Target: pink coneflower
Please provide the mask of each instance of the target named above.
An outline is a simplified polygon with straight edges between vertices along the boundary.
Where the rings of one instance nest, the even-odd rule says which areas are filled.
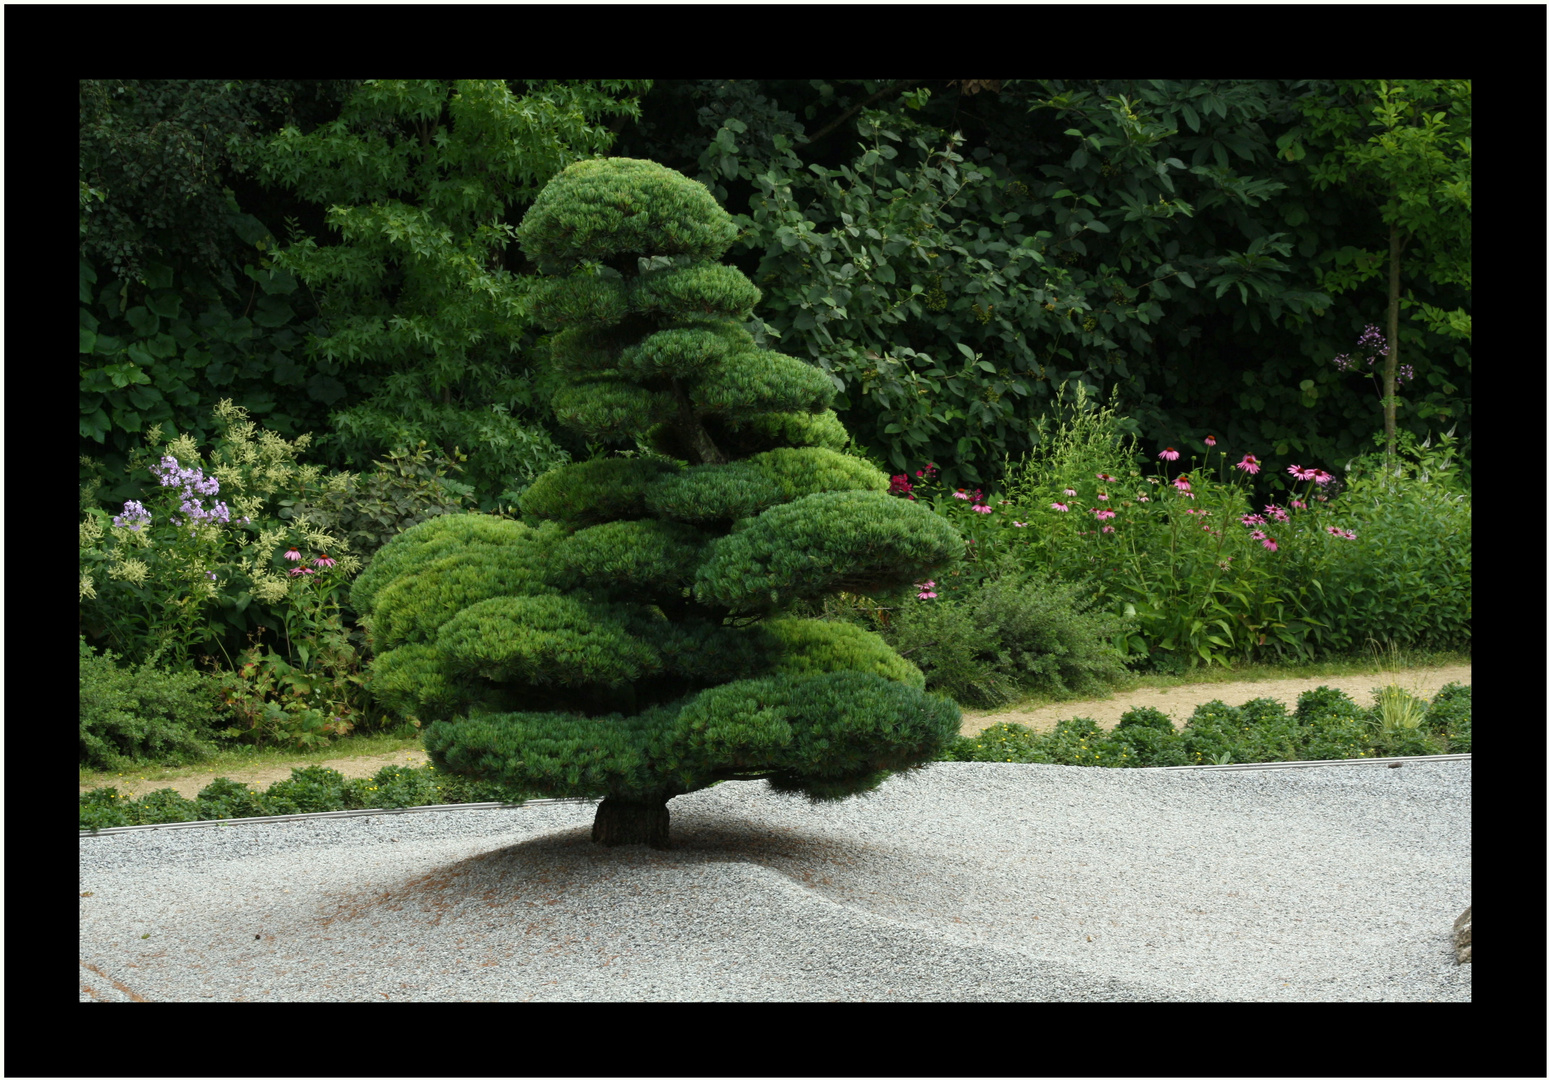
[[[1318,470],[1314,477],[1315,482],[1322,486],[1327,484],[1335,479],[1333,475],[1322,470]]]
[[[1107,474],[1100,472],[1096,474],[1096,478],[1105,482],[1114,482],[1115,478]]]
[[[1160,459],[1170,461],[1175,461],[1179,459],[1179,452],[1169,446],[1158,455]]]
[[[1204,441],[1207,447],[1212,447],[1216,445],[1216,439],[1212,436],[1207,436]]]
[[[1295,464],[1288,466],[1288,470],[1294,479],[1303,481],[1310,480],[1314,480],[1318,474],[1317,470],[1311,468],[1303,470]]]
[[[1024,527],[1029,523],[1019,522],[1015,522],[1011,522],[1014,527]]]
[[[304,567],[298,567],[290,570],[289,575],[293,577],[296,577],[304,575],[309,575],[315,573],[312,569]]]
[[[1114,531],[1114,527],[1110,525],[1106,525],[1102,527],[1102,532],[1107,533],[1111,533]]]
[[[292,547],[285,553],[284,558],[289,561],[301,561],[301,556],[297,548]]]
[[[1093,513],[1099,521],[1115,517],[1116,513],[1115,511],[1096,508],[1094,507],[1089,512]]]
[[[1266,519],[1262,516],[1257,514],[1248,514],[1241,517],[1241,523],[1246,526],[1259,525],[1266,523]]]
[[[1290,504],[1292,508],[1299,509],[1305,509],[1306,507],[1305,503],[1300,500],[1292,500]]]
[[[958,489],[952,497],[965,500],[970,500],[971,496],[961,489]]]
[[[1186,475],[1181,475],[1171,483],[1181,491],[1188,491],[1190,488],[1190,484]]]
[[[1052,509],[1062,512],[1068,512],[1070,506],[1058,502],[1050,503]]]
[[[1252,454],[1245,454],[1243,460],[1232,467],[1245,470],[1250,474],[1257,474],[1260,470],[1261,464]]]
[[[933,591],[935,585],[934,581],[928,581],[916,587],[921,589],[917,597],[922,600],[936,598],[938,594]]]
[[[1266,536],[1262,542],[1264,547],[1271,551],[1274,551],[1278,550],[1278,545],[1275,538]]]
[[[1104,501],[1108,500],[1109,498],[1108,494],[1104,492],[1100,492],[1097,496],[1098,499]]]
[[[1269,504],[1265,506],[1265,514],[1277,521],[1284,522],[1289,521],[1289,516],[1286,511],[1273,504]]]
[[[1064,496],[1073,497],[1077,495],[1077,491],[1073,489],[1064,489],[1063,492]]]
[[[992,512],[992,508],[987,505],[979,504],[972,507],[975,512],[980,512],[988,514]]]
[[[326,568],[331,567],[335,564],[336,560],[325,556],[321,556],[314,560],[314,565]]]

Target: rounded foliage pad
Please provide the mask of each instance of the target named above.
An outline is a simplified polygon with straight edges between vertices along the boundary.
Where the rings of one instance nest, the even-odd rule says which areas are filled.
[[[578,161],[548,183],[527,213],[517,231],[524,253],[546,274],[563,274],[585,262],[603,262],[617,255],[685,255],[703,259],[718,259],[736,238],[736,225],[705,186],[665,167],[643,159],[613,158]]]

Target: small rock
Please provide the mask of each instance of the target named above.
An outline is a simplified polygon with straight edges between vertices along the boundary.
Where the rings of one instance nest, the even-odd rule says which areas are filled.
[[[1454,936],[1457,959],[1457,964],[1471,963],[1471,904],[1454,922]]]

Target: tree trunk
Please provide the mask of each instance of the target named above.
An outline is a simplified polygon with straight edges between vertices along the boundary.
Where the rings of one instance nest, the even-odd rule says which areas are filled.
[[[1387,453],[1390,457],[1395,451],[1396,437],[1396,374],[1398,365],[1399,343],[1400,259],[1402,247],[1400,228],[1396,222],[1390,225],[1390,264],[1389,271],[1388,352],[1383,372],[1383,401]]]
[[[644,796],[632,801],[611,795],[604,798],[597,810],[592,831],[592,842],[610,846],[645,844],[657,849],[670,849],[668,796]]]

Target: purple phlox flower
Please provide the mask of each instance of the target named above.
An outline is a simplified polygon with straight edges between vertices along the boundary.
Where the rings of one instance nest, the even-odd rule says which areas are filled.
[[[120,527],[126,527],[133,531],[139,531],[141,524],[151,521],[151,515],[138,501],[129,501],[125,503],[123,514],[113,517],[113,525]]]

